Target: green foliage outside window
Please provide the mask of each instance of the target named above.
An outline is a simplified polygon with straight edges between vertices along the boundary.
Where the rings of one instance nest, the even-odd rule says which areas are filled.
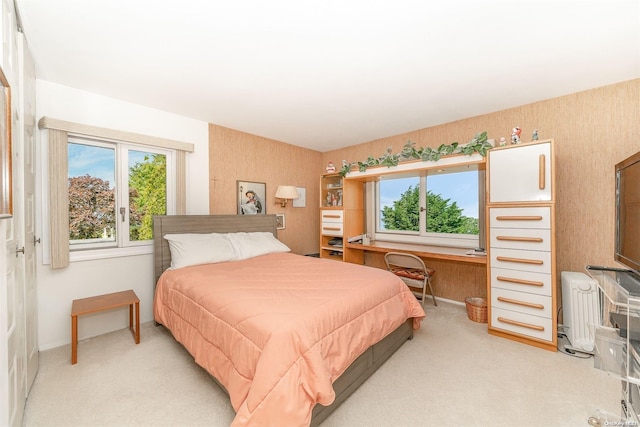
[[[134,241],[141,240],[149,240],[153,238],[153,215],[166,215],[166,156],[158,154],[151,154],[144,157],[144,162],[136,163],[129,171],[130,235],[130,240]]]
[[[467,217],[462,215],[462,209],[458,207],[456,201],[452,202],[448,199],[444,199],[439,195],[427,190],[427,232],[459,234],[479,234],[478,218]],[[419,231],[419,186],[411,186],[393,203],[393,207],[385,206],[382,210],[382,221],[386,230]]]
[[[103,239],[114,239],[116,215],[115,200],[115,192],[108,181],[87,174],[82,176],[69,178],[69,209],[70,229],[69,236],[70,240]],[[153,215],[166,215],[166,156],[159,154],[151,154],[144,157],[144,161],[137,163],[129,169],[129,237],[130,241],[149,240],[153,238],[153,227],[152,223]]]

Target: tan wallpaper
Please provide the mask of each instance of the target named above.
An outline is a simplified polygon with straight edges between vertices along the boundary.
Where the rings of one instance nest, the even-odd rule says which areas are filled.
[[[555,142],[556,164],[557,228],[556,232],[558,273],[565,270],[583,272],[586,264],[616,266],[613,259],[614,233],[614,164],[640,150],[640,79],[625,82],[458,121],[377,140],[322,154],[322,164],[332,161],[338,164],[344,159],[350,162],[366,159],[368,155],[381,156],[388,146],[393,146],[393,152],[399,152],[408,139],[419,145],[435,147],[443,143],[466,142],[479,132],[487,131],[490,138],[498,140],[504,135],[509,141],[511,127],[521,126],[523,141],[530,140],[533,129],[538,129],[540,139],[554,138]],[[446,277],[455,277],[454,271],[463,267],[445,266],[445,271],[439,271],[435,286],[436,295],[443,292],[452,297],[456,294],[445,291],[453,285]],[[466,283],[455,283],[456,286],[469,287],[469,292],[483,292],[482,287],[474,287]],[[437,287],[437,280],[441,280],[441,287]]]
[[[558,272],[566,270],[583,272],[586,264],[617,265],[613,260],[614,202],[614,164],[640,150],[640,79],[625,82],[428,128],[421,129],[324,153],[317,152],[215,125],[210,125],[210,210],[212,214],[236,213],[236,179],[267,182],[268,213],[286,212],[286,229],[281,231],[280,238],[297,253],[318,252],[319,203],[319,177],[329,160],[338,166],[344,158],[349,162],[367,159],[368,155],[381,156],[389,145],[397,153],[409,139],[419,146],[436,147],[442,143],[467,142],[478,132],[487,131],[490,139],[509,138],[511,127],[521,126],[523,142],[529,140],[534,129],[538,129],[540,139],[554,138],[555,142],[556,164],[557,228],[556,232]],[[486,296],[486,278],[474,267],[451,263],[439,263],[434,284],[436,295],[461,301],[467,296]],[[281,208],[272,202],[278,183],[307,187],[307,208]],[[372,256],[366,259],[367,264],[379,266],[379,260]]]
[[[266,182],[266,214],[280,213],[285,213],[285,229],[278,232],[278,237],[297,254],[317,253],[319,249],[319,177],[322,171],[322,153],[235,130],[211,124],[209,128],[209,182],[210,206],[209,210],[211,214],[235,214],[237,205],[236,180]],[[290,202],[285,208],[275,203],[275,193],[278,185],[292,185],[306,188],[306,208],[292,207]]]

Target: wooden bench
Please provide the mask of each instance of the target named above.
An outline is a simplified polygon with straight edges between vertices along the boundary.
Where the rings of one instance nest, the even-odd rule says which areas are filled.
[[[76,365],[77,361],[78,327],[78,316],[117,308],[129,305],[129,328],[133,335],[136,344],[140,344],[140,324],[139,299],[132,289],[125,291],[107,294],[75,300],[72,301],[71,317],[72,329],[71,333],[72,344],[71,363]],[[135,307],[135,329],[133,324],[134,320],[134,305]]]

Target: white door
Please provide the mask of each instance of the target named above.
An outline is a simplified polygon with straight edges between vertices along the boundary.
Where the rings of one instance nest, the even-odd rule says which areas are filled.
[[[2,68],[4,74],[3,85],[10,87],[11,107],[13,181],[12,185],[13,199],[13,216],[0,224],[0,235],[5,239],[0,273],[6,280],[6,285],[0,291],[0,328],[0,407],[0,425],[21,426],[28,389],[27,370],[34,373],[37,368],[37,352],[27,361],[27,346],[33,349],[34,332],[36,327],[35,310],[35,265],[33,241],[26,241],[35,221],[33,215],[33,189],[35,182],[32,177],[35,170],[33,144],[34,125],[33,121],[34,105],[34,95],[33,64],[28,54],[23,78],[23,67],[18,62],[24,58],[18,51],[23,47],[16,25],[12,1],[2,0],[3,21]],[[30,118],[31,130],[26,131],[23,110],[27,111],[26,117]],[[28,94],[26,99],[21,94],[26,86]],[[25,304],[25,297],[31,300]],[[29,363],[36,366],[27,368]]]
[[[507,148],[497,148],[488,152],[489,182],[489,203],[512,202],[548,202],[552,200],[551,163],[551,142],[542,142],[544,143],[515,145]]]
[[[35,132],[36,128],[35,111],[35,66],[26,43],[22,34],[18,34],[20,77],[20,111],[22,111],[22,134],[20,139],[22,144],[23,198],[21,205],[24,220],[21,233],[24,237],[24,290],[26,357],[26,393],[28,393],[35,378],[38,368],[37,311],[37,288],[35,246],[38,241],[35,234],[35,177],[36,169]]]
[[[20,182],[22,168],[17,133],[13,133],[12,143],[13,149],[12,161],[13,165],[13,217],[5,220],[5,241],[6,251],[5,255],[6,265],[6,334],[5,338],[7,345],[6,349],[7,389],[7,419],[0,422],[5,422],[9,426],[17,426],[21,425],[26,395],[26,364],[24,318],[24,251],[23,238],[19,235],[22,228],[22,207],[18,200],[22,200],[22,186]],[[17,113],[16,109],[12,107],[12,128],[14,129],[20,124],[16,119]]]
[[[6,240],[6,277],[7,281],[5,290],[6,306],[6,330],[4,339],[6,343],[6,366],[2,368],[6,370],[6,378],[3,382],[7,395],[2,397],[6,400],[6,417],[0,421],[9,426],[17,426],[21,425],[26,393],[25,372],[25,359],[24,344],[22,291],[16,284],[21,281],[20,270],[16,261],[16,241],[12,219],[3,219],[4,227]]]

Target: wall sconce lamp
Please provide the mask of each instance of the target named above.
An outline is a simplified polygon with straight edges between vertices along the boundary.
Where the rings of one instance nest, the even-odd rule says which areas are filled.
[[[295,186],[279,185],[276,191],[275,198],[280,200],[281,207],[286,207],[288,199],[296,199],[298,196],[297,191]]]

